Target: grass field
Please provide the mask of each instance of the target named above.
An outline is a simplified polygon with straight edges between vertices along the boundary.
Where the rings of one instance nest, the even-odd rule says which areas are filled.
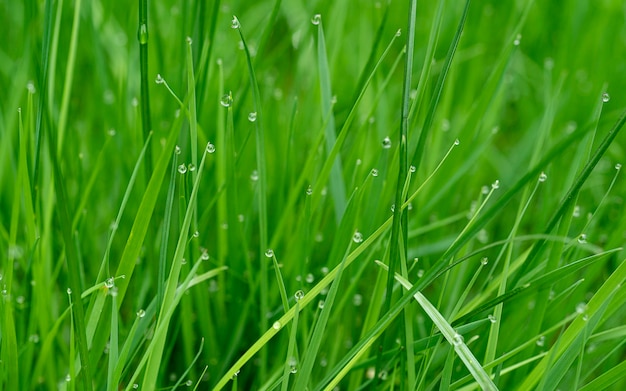
[[[9,390],[438,390],[626,390],[626,222],[624,216],[626,137],[620,132],[626,120],[626,6],[619,0],[568,0],[552,2],[477,0],[399,1],[89,1],[0,1],[0,350],[0,389]]]

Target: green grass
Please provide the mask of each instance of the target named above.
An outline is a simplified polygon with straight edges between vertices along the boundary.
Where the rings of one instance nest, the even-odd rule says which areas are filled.
[[[566,1],[550,4],[529,1],[341,2],[321,1],[105,2],[49,1],[0,3],[0,185],[0,389],[12,390],[222,389],[227,390],[479,390],[620,390],[626,388],[626,316],[625,185],[620,166],[625,160],[626,84],[624,9],[621,1]]]

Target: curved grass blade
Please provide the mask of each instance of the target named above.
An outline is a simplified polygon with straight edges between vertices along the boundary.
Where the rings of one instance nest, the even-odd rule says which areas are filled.
[[[429,300],[418,291],[415,291],[413,296],[445,338],[453,347],[456,352],[476,381],[484,390],[497,390],[497,387],[470,350],[464,342],[462,335],[458,334],[438,310],[431,304]],[[410,282],[401,276],[396,274],[395,279],[407,290],[412,290],[413,286]],[[384,269],[388,270],[387,266],[379,262],[376,263]]]

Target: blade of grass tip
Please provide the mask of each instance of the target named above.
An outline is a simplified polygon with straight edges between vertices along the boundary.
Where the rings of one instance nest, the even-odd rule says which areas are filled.
[[[148,0],[138,0],[139,8],[138,33],[137,37],[139,42],[140,82],[140,100],[143,138],[144,143],[152,129],[149,95],[148,62]],[[152,169],[152,150],[148,149],[146,157],[146,181],[151,177]]]
[[[54,186],[57,199],[56,210],[58,214],[59,224],[61,228],[65,251],[65,258],[72,298],[72,312],[76,329],[76,336],[82,369],[80,373],[80,383],[83,390],[91,390],[92,386],[91,379],[92,379],[85,323],[85,314],[82,301],[80,296],[82,291],[81,286],[80,266],[76,246],[72,236],[69,208],[66,192],[64,178],[62,174],[56,148],[56,141],[51,129],[49,129],[48,136],[49,136],[48,147],[54,174]]]
[[[289,305],[285,286],[277,259],[273,251],[271,256],[275,271],[276,278],[283,307],[285,314],[289,309]]]
[[[260,299],[261,303],[260,308],[260,319],[259,326],[262,334],[267,328],[268,322],[266,314],[269,312],[268,303],[268,266],[264,256],[268,248],[267,196],[267,177],[265,147],[265,136],[263,128],[262,105],[257,81],[249,49],[246,42],[240,23],[236,16],[233,16],[231,27],[237,30],[242,41],[246,57],[253,96],[253,105],[256,116],[256,120],[254,121],[256,134],[256,150],[257,170],[259,178],[258,185],[257,196],[259,220],[259,239],[261,264],[260,273]],[[267,349],[261,352],[260,381],[266,380],[267,366]]]
[[[194,213],[193,205],[196,203],[200,182],[204,168],[207,152],[205,147],[201,163],[198,167],[198,174],[193,186],[187,209],[185,213],[175,252],[166,285],[161,314],[157,320],[157,328],[162,327],[167,330],[171,315],[167,315],[174,309],[172,307],[176,301],[175,297],[180,274],[182,266],[182,261],[187,245],[187,240],[191,223]],[[149,356],[147,361],[143,384],[146,389],[153,389],[156,385],[166,340],[166,333],[164,333],[158,338],[154,338],[151,344],[153,347],[152,352]]]
[[[408,171],[408,160],[407,147],[409,120],[409,111],[411,84],[411,77],[413,70],[413,64],[415,40],[416,9],[417,1],[413,0],[410,2],[407,26],[407,39],[402,96],[401,117],[399,137],[399,160],[394,205],[401,205],[405,202],[404,187]],[[389,260],[389,269],[393,272],[388,274],[385,298],[381,312],[386,313],[391,305],[394,284],[393,273],[397,268],[396,260],[401,259],[405,261],[401,268],[406,271],[407,242],[402,240],[401,236],[407,238],[408,233],[406,214],[403,219],[403,208],[397,207],[393,212],[392,228],[389,246],[390,255]],[[408,378],[409,384],[415,384],[415,372],[414,357],[410,348],[407,352],[409,365],[408,372]],[[381,337],[375,376],[381,370],[382,362],[382,354],[385,342],[385,332]],[[405,325],[405,345],[412,343],[407,338],[411,332],[410,326],[407,321]]]
[[[498,390],[490,377],[486,372],[465,343],[462,335],[458,334],[443,316],[418,289],[412,295],[453,348],[466,367],[483,390]],[[407,291],[412,291],[413,285],[401,276],[396,274],[395,278]],[[376,263],[388,272],[388,267],[379,262]]]
[[[435,114],[447,75],[458,46],[464,27],[471,0],[466,0],[463,12],[456,31],[443,64],[443,66],[433,92],[433,96],[424,121],[420,135],[411,160],[412,164],[416,167],[416,171],[419,170],[420,164],[422,160],[427,137],[431,129]]]
[[[317,25],[318,31],[318,43],[317,47],[318,61],[318,68],[320,84],[320,93],[323,119],[329,116],[329,120],[325,130],[327,153],[331,151],[336,142],[335,118],[332,112],[334,104],[332,94],[332,90],[323,28],[320,14],[314,16],[313,24]],[[346,203],[345,185],[343,177],[343,173],[340,155],[337,155],[334,159],[330,176],[330,191],[334,206],[336,225],[340,222],[345,209]]]
[[[613,310],[622,307],[626,301],[626,295],[622,295],[617,298],[620,300],[612,300],[614,295],[626,278],[626,260],[623,260],[614,272],[609,276],[601,287],[596,292],[587,304],[585,313],[578,316],[569,326],[561,336],[558,344],[551,348],[554,358],[558,360],[584,331],[588,327],[587,322],[599,313],[604,311],[609,302]],[[548,370],[548,358],[546,357],[539,362],[519,387],[520,391],[533,389],[544,376]]]

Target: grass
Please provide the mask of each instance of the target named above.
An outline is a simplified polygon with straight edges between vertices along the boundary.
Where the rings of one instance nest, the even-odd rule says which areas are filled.
[[[174,2],[46,2],[0,4],[3,38],[0,50],[0,259],[0,388],[10,390],[228,389],[233,390],[418,390],[539,389],[624,390],[626,267],[624,203],[626,188],[620,168],[625,159],[626,88],[624,54],[623,4],[615,0],[592,3],[569,0],[553,6],[530,2],[465,1],[407,2]]]

